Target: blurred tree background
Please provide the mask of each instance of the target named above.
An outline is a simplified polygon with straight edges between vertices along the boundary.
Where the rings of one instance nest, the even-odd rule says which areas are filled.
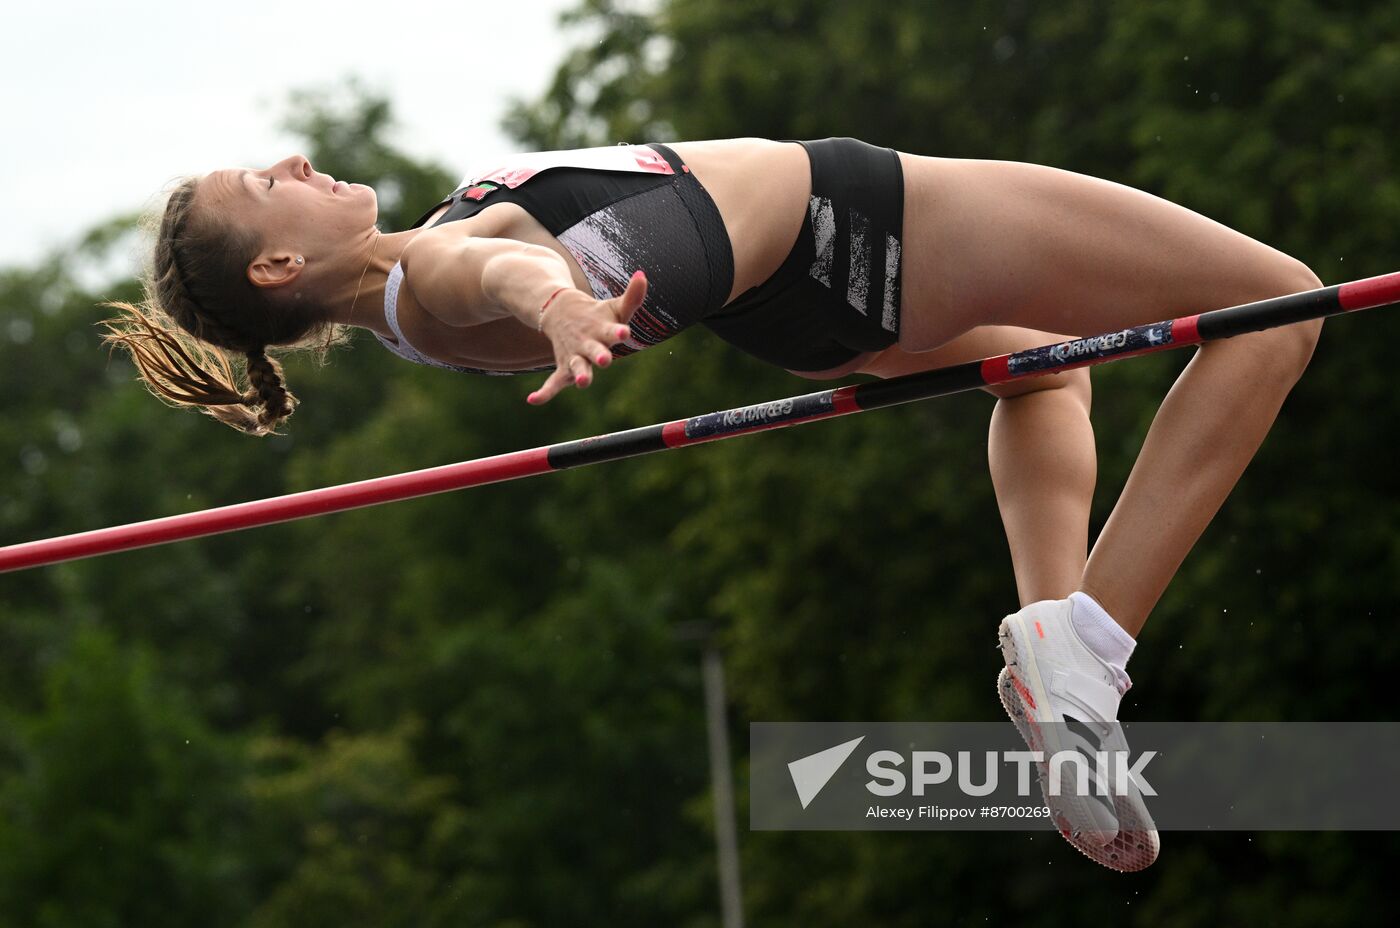
[[[984,459],[990,396],[975,394],[597,468],[0,577],[0,926],[719,925],[698,652],[676,628],[699,619],[716,628],[726,655],[742,822],[747,723],[760,720],[996,720],[994,625],[1017,601]],[[1105,177],[1165,196],[1306,260],[1328,284],[1391,271],[1400,197],[1391,151],[1400,126],[1400,6],[1306,0],[1153,3],[902,0],[663,0],[650,6],[588,0],[572,16],[591,37],[563,62],[547,95],[518,105],[509,125],[525,148],[749,135],[788,139],[845,135],[925,154],[1034,161]],[[80,271],[128,241],[130,217],[116,217],[65,253],[0,276],[0,543],[9,543],[445,463],[802,392],[812,387],[692,330],[540,410],[523,403],[534,379],[474,379],[398,361],[364,335],[326,367],[291,359],[289,381],[305,402],[284,437],[253,442],[203,417],[161,409],[98,344],[99,300],[139,296],[131,280],[91,290]],[[1384,685],[1396,667],[1400,494],[1392,442],[1400,412],[1379,346],[1400,338],[1400,315],[1387,310],[1329,323],[1312,365],[1250,469],[1167,592],[1135,654],[1128,720],[1387,719]],[[746,914],[754,925],[1080,924],[1097,916],[1126,924],[1356,924],[1389,909],[1394,834],[1166,834],[1159,863],[1127,878],[1098,869],[1053,835],[740,833]],[[380,189],[384,230],[401,229],[454,184],[458,167],[419,163],[393,145],[392,102],[362,89],[345,105],[305,91],[288,107],[318,167]],[[1094,370],[1100,465],[1095,526],[1107,515],[1161,398],[1190,356],[1180,352]]]

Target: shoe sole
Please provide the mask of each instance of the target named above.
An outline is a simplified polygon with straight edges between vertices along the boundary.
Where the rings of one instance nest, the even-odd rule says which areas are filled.
[[[1100,865],[1119,872],[1135,872],[1146,868],[1156,860],[1160,850],[1160,839],[1141,805],[1141,799],[1132,795],[1111,797],[1118,822],[1118,834],[1103,846],[1075,836],[1062,812],[1058,812],[1047,791],[1047,763],[1038,765],[1041,788],[1060,834],[1075,848]],[[1004,709],[1030,750],[1044,752],[1047,757],[1054,752],[1046,750],[1041,714],[1037,707],[1050,705],[1048,695],[1041,684],[1032,649],[1017,648],[1015,630],[1026,636],[1028,631],[1018,616],[1007,616],[999,628],[999,643],[1006,665],[998,675],[998,693]]]

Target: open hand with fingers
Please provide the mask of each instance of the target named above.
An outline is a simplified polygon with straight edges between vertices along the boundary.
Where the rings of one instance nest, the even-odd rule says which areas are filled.
[[[557,367],[540,388],[527,396],[527,402],[536,405],[546,403],[570,384],[584,389],[591,383],[593,366],[606,367],[614,360],[610,346],[625,340],[630,333],[627,322],[642,304],[647,290],[647,280],[642,271],[636,271],[622,295],[608,300],[598,300],[578,289],[570,288],[556,292],[540,311],[540,329],[552,342]]]

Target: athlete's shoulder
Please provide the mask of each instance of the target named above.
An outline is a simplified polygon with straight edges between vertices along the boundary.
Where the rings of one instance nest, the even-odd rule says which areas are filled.
[[[421,257],[428,252],[440,254],[467,239],[490,239],[506,237],[513,218],[510,207],[519,212],[519,206],[502,203],[481,211],[473,216],[449,222],[441,222],[421,229],[405,247],[401,255],[400,260],[406,272],[413,260],[425,260]]]
[[[481,286],[481,271],[467,260],[466,239],[445,234],[435,228],[421,233],[406,246],[400,257],[400,264],[403,272],[399,294],[399,309],[401,317],[421,314],[456,327],[482,321],[485,301]]]

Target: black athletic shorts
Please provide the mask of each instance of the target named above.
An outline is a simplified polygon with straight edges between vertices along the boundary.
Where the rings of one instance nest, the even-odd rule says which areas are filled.
[[[897,152],[848,138],[801,142],[811,162],[811,190],[807,214],[793,249],[775,274],[764,283],[741,294],[734,302],[700,321],[725,341],[760,359],[794,371],[818,371],[838,366],[865,352],[886,349],[898,340],[900,317],[901,251],[904,194],[902,169]]]

